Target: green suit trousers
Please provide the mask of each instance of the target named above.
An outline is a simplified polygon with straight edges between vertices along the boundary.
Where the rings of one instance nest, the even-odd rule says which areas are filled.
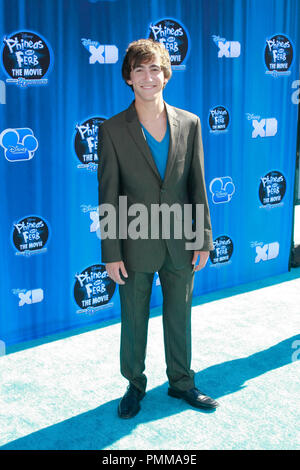
[[[166,371],[170,386],[175,389],[183,391],[194,387],[194,371],[190,370],[191,360],[191,308],[194,278],[193,265],[189,263],[185,268],[175,269],[167,249],[163,265],[158,272],[161,284],[163,297],[163,321],[165,357],[167,367]],[[122,375],[143,392],[146,390],[147,379],[144,373],[146,353],[149,314],[150,310],[150,302],[154,273],[147,273],[127,270],[128,276],[124,285],[119,286],[121,306],[121,333],[120,362]]]

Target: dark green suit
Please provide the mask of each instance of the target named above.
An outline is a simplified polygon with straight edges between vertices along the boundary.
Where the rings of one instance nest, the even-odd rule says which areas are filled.
[[[129,276],[125,284],[120,286],[122,330],[121,337],[121,371],[128,380],[142,390],[146,388],[146,378],[143,373],[145,357],[149,306],[153,278],[155,271],[159,273],[163,295],[163,312],[165,347],[168,377],[171,386],[180,390],[186,390],[194,386],[193,378],[194,374],[190,369],[191,351],[190,316],[193,285],[193,267],[191,263],[193,252],[185,249],[186,240],[184,236],[180,239],[174,239],[174,218],[171,217],[170,239],[164,239],[160,229],[158,239],[151,239],[150,226],[150,217],[148,223],[149,235],[147,239],[101,239],[102,257],[103,264],[123,260]],[[175,202],[182,207],[186,204],[204,204],[204,244],[193,249],[208,251],[213,249],[211,225],[204,178],[204,162],[200,120],[196,115],[165,104],[170,130],[170,143],[166,170],[164,180],[162,180],[147,144],[133,102],[128,109],[105,121],[101,126],[99,132],[99,162],[98,169],[99,191],[99,204],[108,203],[114,206],[118,215],[119,203],[119,196],[127,196],[128,208],[133,204],[141,203],[147,207],[150,216],[152,204],[167,204],[171,207]],[[134,216],[127,219],[128,226]]]

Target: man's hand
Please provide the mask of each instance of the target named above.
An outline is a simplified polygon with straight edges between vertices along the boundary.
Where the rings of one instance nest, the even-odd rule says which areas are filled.
[[[194,271],[198,271],[204,268],[207,262],[209,255],[209,251],[194,251],[194,255],[192,261],[193,266],[194,264]],[[200,257],[198,264],[196,264],[198,257],[199,255]]]
[[[125,284],[125,282],[121,279],[120,274],[120,269],[122,274],[122,275],[127,278],[128,276],[127,272],[124,265],[123,261],[120,261],[116,262],[108,263],[104,266],[106,266],[106,270],[108,275],[112,280],[118,284]]]

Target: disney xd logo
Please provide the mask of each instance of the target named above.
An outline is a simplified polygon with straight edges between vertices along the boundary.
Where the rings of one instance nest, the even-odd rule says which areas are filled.
[[[240,56],[241,50],[241,46],[240,42],[236,41],[228,41],[224,38],[218,37],[220,36],[213,35],[213,39],[216,44],[219,48],[218,54],[218,58],[223,58],[221,57],[230,58],[236,58]]]
[[[255,119],[254,118],[252,122],[254,129],[252,133],[252,138],[256,138],[257,136],[264,137],[268,137],[276,135],[278,127],[278,123],[276,118],[265,118],[267,119],[262,119],[259,121]]]
[[[273,117],[271,118],[262,118],[259,116],[254,115],[256,114],[246,113],[247,119],[252,121],[253,129],[252,134],[252,138],[257,138],[258,136],[263,137],[271,137],[276,135],[277,133],[278,127],[278,123],[277,119]]]
[[[92,64],[98,63],[103,64],[115,64],[118,60],[118,48],[114,45],[100,45],[98,41],[94,41],[87,39],[82,38],[81,40],[83,45],[90,53],[89,63]]]
[[[22,289],[24,290],[17,289],[13,289],[13,293],[19,297],[19,307],[21,307],[25,305],[25,304],[32,305],[30,304],[41,302],[44,298],[44,294],[43,289],[39,288],[35,289],[29,290]]]
[[[257,243],[252,243],[252,245],[256,250],[256,254],[255,263],[259,263],[261,261],[265,261],[277,258],[277,257],[279,253],[279,244],[278,242],[274,242],[265,244],[255,242]]]

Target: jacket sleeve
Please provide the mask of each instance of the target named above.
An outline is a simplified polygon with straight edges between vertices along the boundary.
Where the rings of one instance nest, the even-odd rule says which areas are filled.
[[[98,139],[98,185],[99,211],[101,242],[101,259],[103,263],[108,263],[122,260],[121,245],[119,237],[118,217],[119,211],[120,179],[119,166],[116,152],[109,134],[104,125],[99,126]],[[106,210],[104,210],[106,204]]]
[[[211,222],[206,190],[204,168],[204,157],[202,137],[200,118],[197,118],[197,122],[196,127],[193,145],[193,149],[191,165],[189,173],[189,179],[188,183],[190,202],[193,206],[192,212],[193,214],[193,219],[195,222],[196,210],[195,204],[203,204],[204,212],[204,242],[202,247],[197,247],[196,250],[209,251],[214,250],[213,242]]]

